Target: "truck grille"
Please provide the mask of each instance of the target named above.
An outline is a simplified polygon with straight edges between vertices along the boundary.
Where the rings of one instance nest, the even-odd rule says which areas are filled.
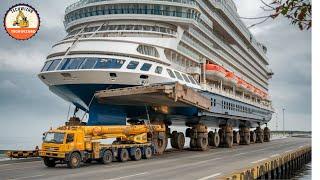
[[[43,148],[44,151],[59,151],[59,147],[55,147],[45,146]]]

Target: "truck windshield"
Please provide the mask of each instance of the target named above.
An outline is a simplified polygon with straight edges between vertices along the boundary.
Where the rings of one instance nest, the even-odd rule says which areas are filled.
[[[64,140],[65,133],[56,133],[50,132],[46,134],[44,140],[44,142],[51,143],[55,143],[62,144]]]

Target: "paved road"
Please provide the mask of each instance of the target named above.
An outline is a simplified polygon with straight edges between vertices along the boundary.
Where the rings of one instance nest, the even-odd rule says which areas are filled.
[[[273,156],[307,145],[311,145],[311,138],[287,138],[272,141],[268,143],[258,144],[253,144],[249,146],[235,146],[231,149],[223,148],[211,149],[205,152],[191,151],[185,150],[181,152],[173,151],[167,151],[164,155],[155,157],[149,160],[131,161],[124,163],[115,162],[109,165],[94,164],[88,165],[84,165],[78,169],[69,169],[65,166],[57,166],[57,168],[46,168],[43,163],[39,161],[10,164],[0,164],[0,179],[61,179],[93,179],[116,180],[133,180],[137,179],[141,180],[150,179],[154,180],[173,179],[179,179],[184,180],[193,179],[204,180],[227,174],[237,169],[240,169]]]

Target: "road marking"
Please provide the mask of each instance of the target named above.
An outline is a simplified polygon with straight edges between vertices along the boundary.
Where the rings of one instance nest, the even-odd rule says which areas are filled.
[[[274,155],[269,156],[271,157],[275,157],[280,155],[278,154],[274,154]]]
[[[266,158],[261,159],[256,161],[251,162],[251,163],[255,163],[254,164],[268,159]]]
[[[208,176],[198,179],[199,180],[205,180],[210,179],[217,176],[221,175],[221,173],[218,173]]]
[[[243,155],[248,153],[249,152],[245,152],[243,153],[239,153],[232,156],[238,156]]]
[[[123,179],[131,177],[143,175],[148,174],[147,172],[143,172],[143,173],[134,174],[132,175],[124,176],[116,178],[108,179],[106,180],[116,180]]]
[[[32,179],[38,177],[44,176],[47,174],[38,174],[40,175],[29,176],[25,177],[11,178],[9,179],[11,180],[15,180],[26,179],[31,178]]]

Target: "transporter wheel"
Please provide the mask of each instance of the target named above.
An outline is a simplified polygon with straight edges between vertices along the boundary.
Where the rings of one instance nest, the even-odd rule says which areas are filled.
[[[256,143],[256,141],[257,137],[255,132],[254,131],[250,131],[250,142],[255,143]]]
[[[185,138],[183,133],[181,132],[180,131],[177,135],[176,143],[177,145],[176,149],[181,150],[183,150],[185,143]]]
[[[177,131],[173,131],[171,135],[170,142],[172,147],[177,149],[177,140],[178,132]]]
[[[263,133],[258,133],[256,134],[257,136],[256,142],[261,143],[265,142],[264,141],[264,138]]]
[[[237,131],[233,131],[233,143],[238,144],[240,144],[240,133]]]
[[[70,168],[76,168],[80,167],[81,159],[80,154],[77,152],[73,152],[69,157],[67,162],[67,166]]]
[[[190,148],[193,149],[197,147],[196,140],[195,138],[190,138]]]
[[[265,127],[264,130],[264,141],[266,142],[270,142],[271,136],[270,129],[267,127]]]
[[[125,162],[129,160],[129,154],[128,150],[124,148],[125,149],[121,149],[119,150],[118,159],[120,162]]]
[[[231,133],[226,133],[225,140],[225,145],[227,148],[231,148],[233,145],[233,134]]]
[[[246,132],[245,134],[244,132],[243,139],[243,144],[245,145],[249,145],[250,143],[250,132]]]
[[[144,147],[144,151],[143,158],[146,159],[150,159],[152,156],[152,151],[151,147],[146,147],[145,149]]]
[[[106,164],[107,164],[111,163],[113,159],[113,155],[111,151],[109,150],[105,150],[103,154],[101,159],[101,163]]]
[[[220,138],[217,132],[210,131],[208,134],[208,142],[209,146],[216,147],[218,147],[220,142]]]
[[[196,141],[197,148],[200,148],[198,149],[204,151],[207,150],[208,144],[208,138],[206,137],[198,137]]]
[[[44,164],[48,167],[55,167],[56,165],[55,160],[53,159],[51,159],[47,157],[46,156],[43,160]]]
[[[134,153],[131,158],[133,158],[131,159],[137,161],[141,160],[142,156],[142,152],[140,148],[136,148],[134,152]]]

